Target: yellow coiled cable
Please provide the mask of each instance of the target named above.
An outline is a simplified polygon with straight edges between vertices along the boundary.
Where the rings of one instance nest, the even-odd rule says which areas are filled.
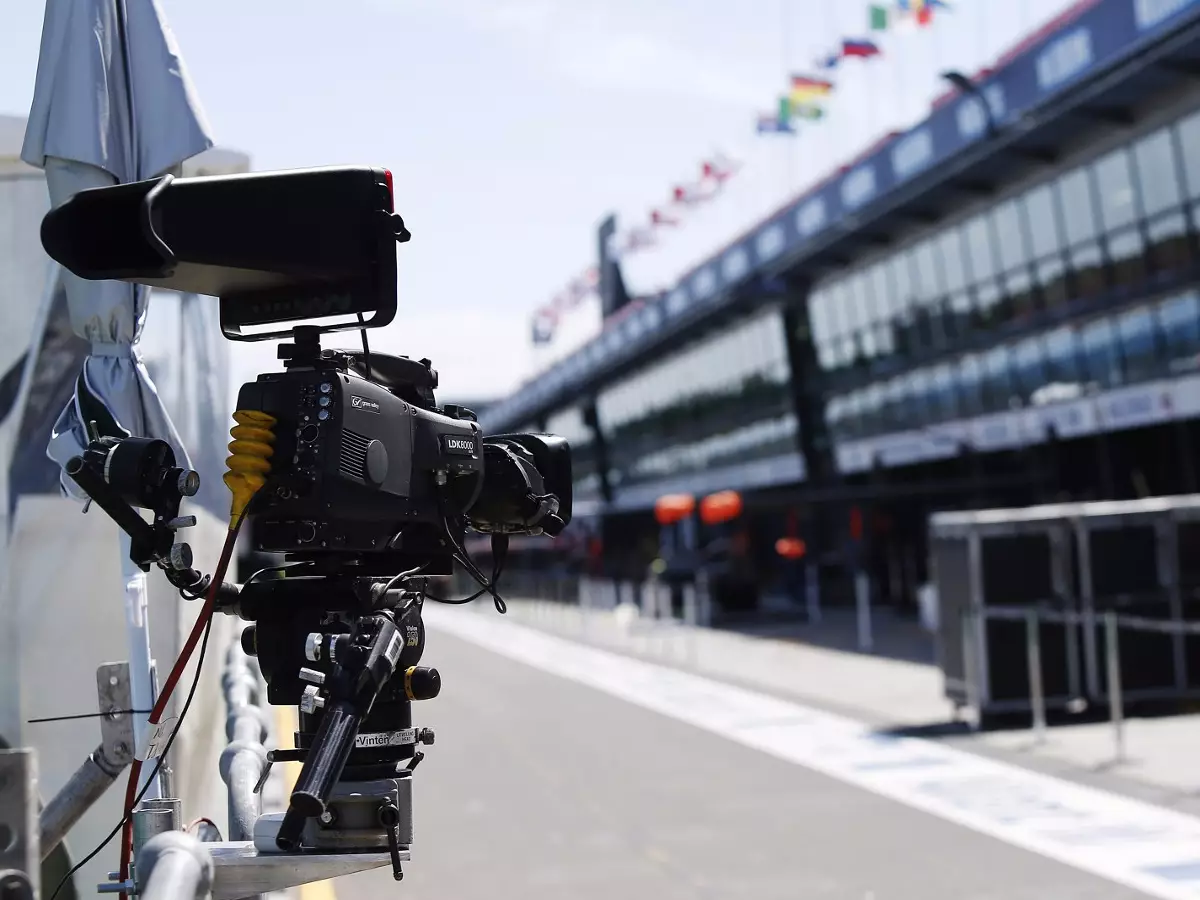
[[[233,494],[231,506],[231,528],[240,519],[253,495],[265,484],[266,476],[271,471],[270,458],[273,454],[275,417],[258,410],[238,410],[232,415],[236,423],[231,429],[232,441],[227,445],[232,455],[227,460],[228,471],[222,478]]]

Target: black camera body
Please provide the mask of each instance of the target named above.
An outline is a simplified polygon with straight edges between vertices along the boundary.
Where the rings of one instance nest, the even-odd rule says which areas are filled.
[[[416,406],[354,372],[330,366],[266,374],[240,388],[237,409],[263,411],[277,420],[269,483],[251,511],[258,550],[310,555],[387,553],[400,564],[437,548],[436,539],[445,527],[438,492],[465,478],[471,486],[458,489],[463,493],[477,493],[484,479],[482,430],[476,422]],[[445,473],[446,485],[437,485],[437,472]]]

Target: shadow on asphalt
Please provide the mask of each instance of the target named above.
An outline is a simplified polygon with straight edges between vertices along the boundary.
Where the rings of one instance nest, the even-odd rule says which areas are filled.
[[[713,625],[716,629],[749,636],[801,643],[826,649],[925,665],[936,665],[936,650],[933,636],[924,630],[915,617],[902,615],[885,609],[874,609],[871,619],[871,643],[869,651],[860,646],[858,617],[853,609],[835,607],[823,610],[820,622],[809,622],[803,613],[784,613],[769,615],[757,612],[743,619],[727,616]]]

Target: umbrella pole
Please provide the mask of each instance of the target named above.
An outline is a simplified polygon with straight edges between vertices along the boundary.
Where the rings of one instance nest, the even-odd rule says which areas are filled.
[[[135,743],[140,759],[146,747],[149,713],[155,702],[151,669],[150,637],[148,619],[148,578],[130,559],[130,538],[123,531],[120,536],[120,549],[129,653],[129,665],[131,708],[137,711],[133,716]],[[161,797],[157,775],[155,781],[146,792],[144,799],[157,799]],[[142,768],[139,792],[149,779],[154,767],[146,766]]]

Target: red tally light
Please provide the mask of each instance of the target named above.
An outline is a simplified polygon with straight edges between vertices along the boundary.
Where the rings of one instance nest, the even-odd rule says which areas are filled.
[[[389,213],[394,213],[394,196],[393,177],[391,171],[385,169],[384,172],[386,185],[389,197]]]

